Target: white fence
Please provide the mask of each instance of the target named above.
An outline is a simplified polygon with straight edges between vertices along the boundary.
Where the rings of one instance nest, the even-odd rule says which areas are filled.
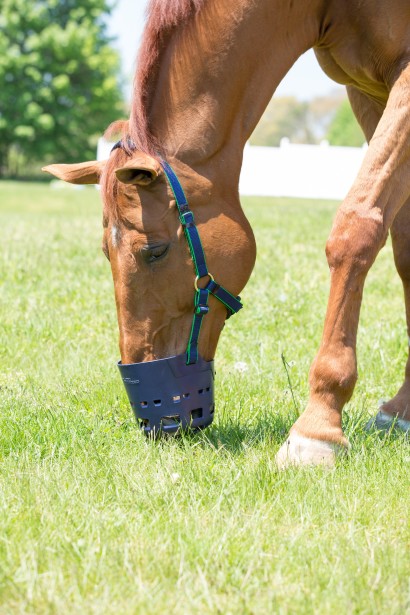
[[[341,200],[345,197],[356,176],[366,152],[367,146],[361,148],[329,146],[327,142],[323,142],[319,145],[308,145],[292,144],[286,139],[282,139],[281,147],[263,147],[246,145],[244,152],[244,158],[240,181],[240,193],[244,195],[279,196],[332,199]]]
[[[282,139],[280,147],[265,147],[246,145],[244,152],[244,156],[239,188],[242,195],[296,197],[320,199],[331,199],[342,200],[346,195],[360,167],[368,146],[360,148],[329,146],[327,142],[323,142],[319,145],[310,145],[292,144],[286,139]],[[99,160],[107,158],[113,144],[100,138],[98,145],[97,156]]]

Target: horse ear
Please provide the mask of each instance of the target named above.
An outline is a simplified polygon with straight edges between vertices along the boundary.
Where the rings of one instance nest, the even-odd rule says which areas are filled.
[[[118,180],[126,184],[135,184],[145,186],[153,182],[161,174],[162,170],[160,164],[153,158],[141,152],[137,152],[133,157],[133,158],[122,167],[116,169],[115,172]]]
[[[105,165],[107,161],[91,161],[75,164],[54,164],[43,167],[42,170],[51,174],[64,181],[75,184],[98,184]]]

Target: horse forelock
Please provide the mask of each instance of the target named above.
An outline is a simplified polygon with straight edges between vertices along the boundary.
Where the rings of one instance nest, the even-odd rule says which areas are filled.
[[[127,149],[126,145],[129,137],[129,121],[120,120],[111,124],[104,133],[104,137],[109,141],[115,141],[120,140],[124,143],[124,147],[117,149],[110,154],[100,180],[101,192],[105,207],[111,211],[112,219],[117,222],[118,214],[116,206],[117,202],[117,190],[118,184],[115,173],[115,169],[126,162],[127,157],[130,153]]]
[[[160,56],[173,31],[187,21],[200,10],[206,0],[150,0],[147,12],[147,20],[140,49],[137,58],[137,66],[134,79],[134,85],[129,132],[131,138],[139,150],[154,156],[163,152],[160,144],[157,143],[150,127],[148,111],[152,94],[157,80]]]

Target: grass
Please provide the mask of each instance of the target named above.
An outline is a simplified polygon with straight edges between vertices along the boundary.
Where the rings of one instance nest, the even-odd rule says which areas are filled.
[[[351,454],[331,471],[321,468],[277,472],[273,457],[307,398],[307,370],[319,344],[328,290],[328,273],[323,249],[337,203],[245,198],[244,205],[256,233],[259,252],[255,271],[243,295],[246,306],[226,327],[217,354],[217,410],[214,425],[197,437],[151,443],[138,433],[114,362],[118,359],[116,321],[110,269],[100,250],[101,210],[97,190],[52,190],[43,185],[0,183],[0,220],[3,231],[1,256],[0,381],[0,612],[7,614],[120,614],[155,613],[327,614],[332,612],[388,615],[410,613],[410,490],[410,447],[403,435],[380,438],[362,430],[369,415],[376,412],[379,399],[394,394],[401,381],[408,348],[400,283],[393,269],[391,245],[385,246],[368,278],[358,339],[360,381],[344,415],[345,430],[352,444]]]

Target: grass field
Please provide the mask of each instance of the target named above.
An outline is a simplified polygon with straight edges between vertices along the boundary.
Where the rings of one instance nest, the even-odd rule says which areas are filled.
[[[307,371],[319,344],[328,290],[328,272],[323,249],[336,207],[336,203],[247,198],[243,204],[254,228],[258,245],[257,265],[243,297],[246,308],[227,324],[217,352],[216,417],[213,426],[197,437],[151,443],[138,433],[115,363],[118,358],[116,318],[109,264],[100,250],[101,217],[98,191],[51,190],[46,186],[0,182],[1,263],[0,369],[0,614],[236,614],[410,614],[410,445],[403,436],[380,437],[363,431],[367,417],[376,412],[379,399],[394,394],[401,380],[408,348],[400,283],[394,270],[390,243],[384,248],[368,278],[358,339],[359,383],[343,418],[352,453],[332,470],[321,468],[277,472],[273,457],[307,398]],[[281,355],[287,362],[291,388]]]

